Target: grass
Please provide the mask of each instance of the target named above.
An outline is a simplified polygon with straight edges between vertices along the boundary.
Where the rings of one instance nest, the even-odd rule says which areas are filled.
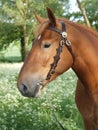
[[[1,61],[4,62],[20,62],[21,60],[20,47],[18,41],[16,42],[14,44],[14,42],[10,44],[10,46],[4,50],[0,51],[0,63]]]
[[[67,130],[84,130],[83,123],[80,115],[76,107],[74,99],[76,82],[77,79],[74,73],[70,70],[61,76],[56,79],[56,80],[52,82],[43,90],[42,95],[39,99],[28,98],[22,97],[16,86],[18,73],[20,68],[22,64],[20,63],[0,63],[0,130],[62,130],[60,126],[58,124],[53,115],[52,111],[54,111],[57,118]]]

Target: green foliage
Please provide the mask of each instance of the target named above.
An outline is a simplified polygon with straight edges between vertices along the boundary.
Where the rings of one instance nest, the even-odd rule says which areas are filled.
[[[85,8],[86,11],[91,24],[93,26],[98,30],[98,0],[92,0],[94,1],[90,0],[83,0],[82,3],[82,4]]]
[[[52,111],[53,109],[57,118],[62,124],[65,127],[69,130],[82,130],[84,129],[81,117],[78,112],[74,101],[74,95],[76,81],[75,74],[70,70],[65,74],[61,76],[51,83],[43,90],[42,95],[41,97],[37,99],[29,98],[25,98],[21,96],[16,86],[17,77],[21,64],[9,64],[5,63],[7,64],[0,64],[0,67],[2,71],[0,71],[0,98],[0,130],[49,130],[59,130],[61,129],[57,122],[56,121],[53,115]]]
[[[98,3],[98,0],[81,0],[82,9],[83,8],[84,8],[86,12],[88,18],[90,22],[91,26],[97,30],[98,30],[98,5],[97,7]],[[74,20],[75,21],[82,23],[84,23],[84,19],[80,11],[78,12],[73,12],[68,14],[68,17]]]
[[[14,40],[18,40],[20,35],[20,28],[19,28],[13,24],[9,23],[2,23],[1,21],[0,26],[0,32],[1,30],[0,35],[0,50],[7,48]]]
[[[51,8],[56,15],[56,16],[60,17],[61,15],[62,17],[65,12],[67,14],[69,11],[69,0],[64,1],[66,0],[42,0],[44,4],[44,8],[48,7],[47,6]],[[41,12],[41,9],[40,10]],[[44,11],[44,13],[45,13],[45,12]]]

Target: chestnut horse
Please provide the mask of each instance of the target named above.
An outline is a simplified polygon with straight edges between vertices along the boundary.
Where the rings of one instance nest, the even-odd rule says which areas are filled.
[[[40,93],[44,86],[66,71],[71,67],[76,74],[78,78],[79,79],[77,83],[76,94],[75,98],[77,106],[83,118],[86,130],[98,130],[98,33],[91,29],[70,21],[63,18],[61,18],[57,19],[51,10],[51,9],[47,8],[48,19],[45,19],[37,15],[36,14],[37,21],[38,19],[39,24],[35,32],[35,39],[30,52],[29,53],[27,58],[20,72],[18,82],[18,88],[22,94],[23,96],[30,97],[39,97]]]

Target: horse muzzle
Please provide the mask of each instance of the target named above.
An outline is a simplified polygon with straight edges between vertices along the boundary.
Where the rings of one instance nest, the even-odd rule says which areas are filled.
[[[18,87],[19,90],[23,96],[28,97],[37,97],[35,98],[40,97],[41,93],[41,89],[43,88],[44,84],[44,83],[45,82],[41,81],[39,82],[34,85],[32,84],[31,86],[26,84],[27,83],[21,83]]]

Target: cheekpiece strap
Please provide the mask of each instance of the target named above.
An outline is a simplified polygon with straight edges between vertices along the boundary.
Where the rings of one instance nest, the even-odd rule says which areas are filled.
[[[60,21],[62,28],[62,30],[56,29],[58,28],[50,27],[49,26],[49,30],[51,30],[59,34],[60,36],[61,34],[61,40],[57,49],[56,50],[57,52],[55,56],[54,57],[54,61],[51,65],[51,67],[47,75],[46,80],[50,80],[52,74],[54,74],[55,70],[55,69],[57,66],[58,62],[60,58],[60,55],[62,51],[62,47],[65,45],[71,54],[73,59],[73,63],[75,59],[75,57],[72,50],[71,46],[71,42],[67,40],[66,26],[64,22],[65,21]]]

